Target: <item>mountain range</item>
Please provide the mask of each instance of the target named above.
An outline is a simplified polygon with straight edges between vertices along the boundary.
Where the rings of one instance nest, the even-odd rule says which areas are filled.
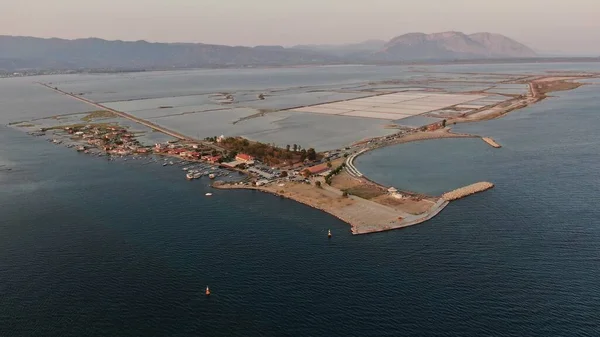
[[[250,47],[217,45],[197,43],[152,43],[144,41],[109,41],[96,38],[69,40],[53,38],[48,39],[14,36],[0,36],[0,70],[9,71],[24,69],[53,69],[57,70],[100,69],[158,69],[212,67],[261,66],[327,64],[400,62],[438,60],[436,61],[503,58],[524,58],[535,57],[536,53],[530,48],[507,37],[498,34],[478,33],[469,35],[458,32],[445,32],[435,34],[413,33],[405,34],[394,38],[389,41],[371,40],[360,43],[341,45],[300,45],[287,48],[280,46],[262,46]]]

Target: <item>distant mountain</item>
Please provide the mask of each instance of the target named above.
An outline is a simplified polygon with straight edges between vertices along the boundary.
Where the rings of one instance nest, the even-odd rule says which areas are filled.
[[[386,43],[386,41],[380,40],[368,40],[363,42],[351,44],[331,45],[299,45],[292,47],[292,49],[305,50],[343,57],[359,55],[366,55],[381,50]]]
[[[340,60],[333,56],[305,50],[286,49],[280,46],[236,47],[217,45],[185,43],[151,43],[144,41],[127,42],[123,41],[109,41],[95,38],[71,40],[57,39],[46,39],[26,37],[0,36],[0,69],[8,70],[22,68],[78,69],[120,68],[139,69],[209,67],[260,65],[284,65],[336,63]]]
[[[534,51],[523,45],[502,35],[487,33],[480,33],[468,35],[458,32],[447,32],[434,34],[412,33],[399,36],[387,42],[379,40],[371,40],[355,44],[337,45],[301,45],[290,48],[279,46],[261,46],[253,47],[214,45],[198,43],[152,43],[144,41],[110,41],[94,38],[71,40],[53,38],[47,39],[28,37],[0,36],[0,71],[8,71],[28,69],[55,70],[141,70],[207,67],[273,66],[322,64],[412,62],[441,61],[450,60],[526,58],[537,56]]]
[[[459,32],[445,32],[436,34],[410,33],[396,37],[386,43],[382,50],[372,55],[377,59],[391,61],[423,59],[435,59],[439,60],[452,59],[469,59],[529,57],[535,57],[536,53],[528,47],[502,35],[487,33],[478,33],[469,35]]]

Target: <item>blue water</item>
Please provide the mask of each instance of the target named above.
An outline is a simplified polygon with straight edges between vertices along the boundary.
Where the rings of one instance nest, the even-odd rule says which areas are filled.
[[[587,86],[494,121],[458,127],[459,132],[481,132],[496,138],[504,147],[496,151],[480,141],[460,140],[427,141],[385,149],[396,157],[386,160],[397,165],[358,163],[361,170],[372,176],[388,177],[396,187],[437,186],[415,176],[409,182],[404,178],[412,169],[403,163],[405,154],[421,160],[420,174],[439,174],[452,185],[487,179],[497,184],[493,190],[455,202],[430,222],[403,230],[363,236],[351,236],[348,225],[328,215],[289,200],[250,191],[212,191],[205,180],[187,182],[179,167],[165,167],[140,161],[114,162],[83,155],[0,125],[0,336],[599,336],[600,328],[596,315],[600,312],[600,212],[596,207],[600,194],[598,112],[598,86]],[[202,291],[209,284],[214,294],[206,299]],[[327,228],[333,231],[333,239],[326,240]],[[208,190],[215,194],[210,198],[203,196]]]

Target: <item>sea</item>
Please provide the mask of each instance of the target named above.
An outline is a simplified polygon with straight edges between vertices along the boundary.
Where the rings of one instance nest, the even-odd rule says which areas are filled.
[[[146,159],[112,161],[77,153],[4,125],[0,126],[0,336],[555,336],[600,336],[600,209],[600,131],[600,82],[593,81],[574,91],[557,93],[540,103],[492,121],[457,126],[455,130],[493,137],[504,147],[495,150],[478,139],[450,139],[418,142],[381,149],[358,158],[357,168],[382,184],[433,194],[485,179],[496,184],[495,189],[451,203],[437,218],[412,228],[368,235],[352,236],[348,225],[331,216],[295,202],[255,191],[211,190],[208,180],[185,181],[181,167],[160,165]],[[554,65],[476,65],[480,72],[534,72]],[[54,105],[22,109],[19,114],[48,116]],[[580,69],[580,64],[562,64],[556,68]],[[1,100],[21,99],[24,105],[27,99],[12,95]],[[4,105],[3,120],[12,113]],[[213,295],[203,295],[207,284]]]

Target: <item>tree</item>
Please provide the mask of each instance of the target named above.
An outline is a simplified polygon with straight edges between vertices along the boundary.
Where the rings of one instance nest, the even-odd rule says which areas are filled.
[[[280,175],[280,177],[284,178],[288,176],[288,172],[286,171],[282,171]]]
[[[346,198],[348,197],[348,192],[346,191],[344,191],[342,196]]]
[[[443,121],[442,119],[442,127],[446,127],[446,124],[447,122],[445,118]]]
[[[316,160],[317,155],[316,154],[316,150],[315,152],[314,148],[309,148],[307,152],[307,159],[312,160],[310,161]]]
[[[321,187],[321,182],[320,181],[316,181],[315,184],[316,187],[321,188],[322,186]]]
[[[217,156],[218,155],[218,151],[216,150],[212,150],[211,155],[213,156]]]
[[[307,169],[306,169],[302,171],[302,175],[305,177],[309,177],[311,174],[309,170]]]
[[[346,158],[350,155],[348,153],[344,153],[343,157]]]
[[[307,151],[303,149],[299,152],[301,152],[301,161],[304,161],[307,157]]]
[[[329,161],[327,161],[327,167],[330,168],[332,167],[332,163]]]
[[[297,144],[293,144],[293,150],[295,153],[298,149],[298,145]]]
[[[286,151],[289,152],[290,150],[290,145],[288,145],[290,144],[286,145]]]

